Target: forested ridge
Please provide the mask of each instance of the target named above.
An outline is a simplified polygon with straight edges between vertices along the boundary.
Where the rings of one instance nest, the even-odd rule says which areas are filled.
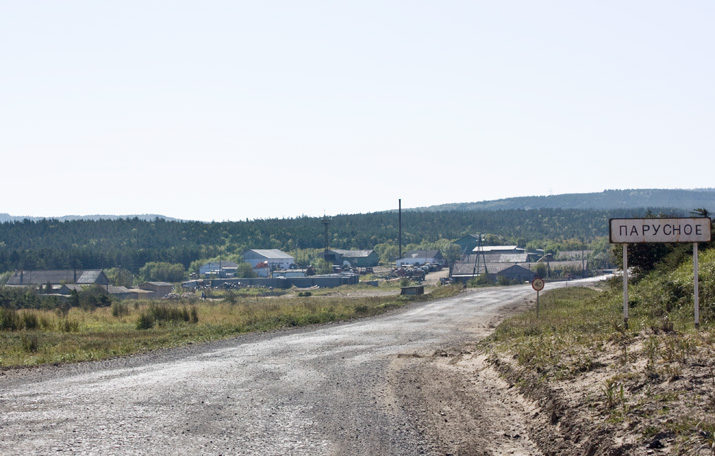
[[[597,193],[569,194],[563,194],[544,196],[529,196],[508,198],[488,201],[465,203],[453,203],[417,209],[421,211],[433,210],[438,211],[452,210],[461,211],[526,209],[590,209],[599,210],[622,209],[655,208],[672,208],[688,212],[694,208],[708,208],[715,207],[715,189],[707,188],[705,189],[629,189],[607,190]]]
[[[152,221],[134,219],[61,221],[52,219],[0,223],[0,272],[20,269],[109,268],[120,267],[136,272],[148,262],[182,263],[187,269],[193,261],[224,255],[239,254],[248,249],[279,249],[290,252],[302,249],[319,249],[323,247],[323,225],[318,217],[283,218],[235,222],[191,222],[169,221],[158,218]],[[608,218],[642,216],[645,210],[607,210],[542,209],[537,210],[402,212],[402,242],[404,246],[434,242],[441,239],[454,240],[468,234],[490,234],[500,242],[523,245],[533,241],[554,241],[577,239],[587,242],[608,235]],[[372,249],[379,244],[398,245],[398,212],[377,212],[367,214],[341,215],[330,218],[329,233],[330,247],[344,249]],[[656,212],[682,216],[681,210],[664,209]]]

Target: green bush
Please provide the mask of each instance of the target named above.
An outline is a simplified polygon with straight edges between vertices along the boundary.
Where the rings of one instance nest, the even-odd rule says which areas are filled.
[[[35,329],[39,327],[39,320],[36,314],[32,312],[24,311],[22,315],[23,325],[25,329],[30,330]]]
[[[38,337],[33,335],[29,336],[24,333],[21,338],[21,343],[24,351],[31,353],[36,353],[39,347]]]
[[[154,319],[151,313],[147,312],[142,312],[139,316],[136,327],[138,330],[142,330],[151,329],[154,324]]]
[[[60,331],[69,333],[72,332],[79,332],[79,322],[67,319],[68,318],[62,318],[58,323],[58,328]]]
[[[164,304],[151,303],[146,311],[141,313],[137,322],[137,329],[151,329],[156,322],[161,325],[166,322],[170,322],[179,323],[183,322],[190,323],[198,323],[199,319],[197,310],[193,305],[189,311],[186,306],[180,308],[172,305]]]
[[[119,318],[123,316],[125,316],[129,314],[129,309],[127,305],[127,304],[117,301],[116,301],[111,304],[111,308],[112,314],[115,317]]]
[[[11,331],[15,331],[23,328],[23,324],[22,319],[14,309],[4,309],[0,308],[0,330]]]

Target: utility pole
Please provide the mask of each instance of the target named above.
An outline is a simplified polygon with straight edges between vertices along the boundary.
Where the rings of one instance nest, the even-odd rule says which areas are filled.
[[[476,277],[480,269],[480,260],[483,260],[484,267],[485,271],[485,275],[488,274],[485,255],[484,256],[484,251],[482,245],[482,234],[478,234],[478,238],[477,251],[476,255],[474,268],[473,273],[473,277]]]
[[[326,216],[324,214],[323,220],[322,218],[321,222],[324,226],[324,257],[327,261],[327,257],[329,249],[329,234],[328,227],[330,223],[330,219]]]
[[[402,260],[402,227],[401,206],[401,199],[398,199],[398,231],[399,229],[398,238],[398,258]]]

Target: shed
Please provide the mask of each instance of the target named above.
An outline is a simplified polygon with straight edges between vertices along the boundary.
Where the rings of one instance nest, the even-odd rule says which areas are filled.
[[[151,292],[147,297],[151,299],[163,298],[174,290],[174,285],[170,283],[164,282],[146,282],[139,285],[139,289]]]

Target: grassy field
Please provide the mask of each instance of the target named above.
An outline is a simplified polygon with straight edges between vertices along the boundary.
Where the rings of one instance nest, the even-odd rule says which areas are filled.
[[[364,288],[341,287],[324,296],[322,292],[276,297],[244,296],[234,293],[211,293],[212,299],[204,301],[193,298],[176,301],[135,302],[127,301],[113,303],[111,307],[100,307],[93,310],[71,309],[66,314],[58,310],[0,310],[0,359],[0,368],[105,359],[130,354],[229,337],[239,334],[347,320],[375,315],[417,300],[441,298],[458,293],[461,287],[444,286],[433,289],[429,294],[418,297],[382,296],[344,297],[352,293],[359,294]]]
[[[538,400],[562,404],[566,409],[554,413],[568,415],[570,424],[583,423],[586,435],[615,437],[627,454],[645,454],[646,448],[666,448],[674,454],[693,454],[701,448],[712,448],[715,438],[715,327],[711,320],[705,320],[699,331],[694,328],[691,305],[689,313],[686,300],[681,308],[663,313],[652,281],[645,281],[632,288],[635,306],[631,309],[628,329],[623,325],[620,282],[615,282],[600,291],[587,288],[562,288],[542,294],[540,314],[538,320],[534,311],[522,313],[506,320],[479,347],[512,383],[520,387],[524,394],[539,394]]]

